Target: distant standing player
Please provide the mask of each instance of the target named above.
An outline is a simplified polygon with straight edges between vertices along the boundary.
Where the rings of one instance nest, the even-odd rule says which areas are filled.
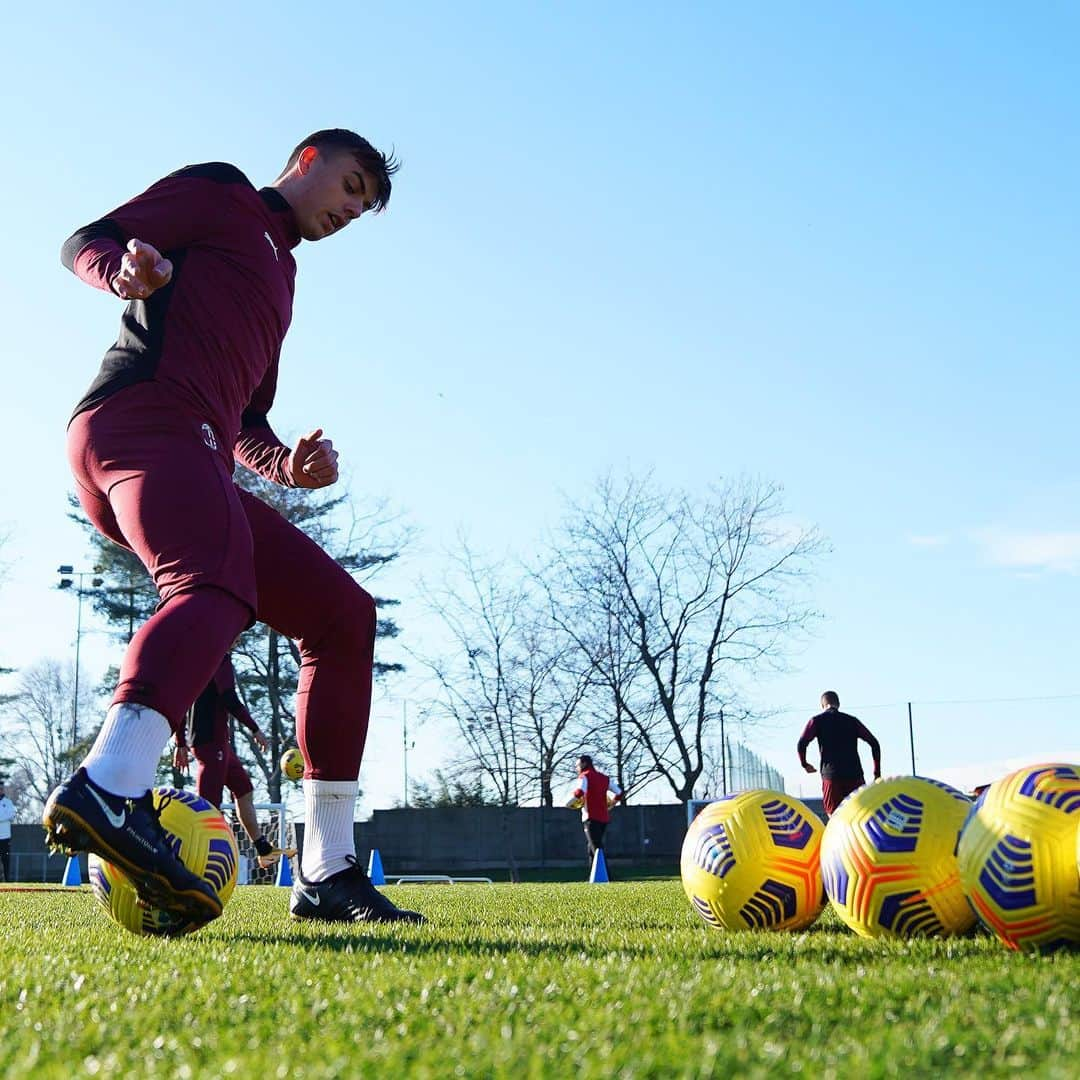
[[[597,851],[603,850],[604,835],[610,819],[610,807],[623,799],[623,795],[617,783],[595,768],[591,756],[582,754],[577,761],[579,776],[567,805],[573,809],[581,799],[581,812],[585,836],[588,862],[592,865]]]
[[[305,759],[306,842],[289,909],[294,918],[339,921],[424,921],[417,913],[399,910],[373,887],[356,859],[353,819],[370,709],[376,616],[374,599],[308,536],[233,482],[234,459],[283,487],[323,488],[338,480],[338,451],[316,426],[289,448],[276,436],[267,418],[275,397],[280,350],[292,317],[297,244],[329,238],[363,215],[386,207],[397,162],[351,131],[327,128],[297,144],[276,181],[260,190],[235,166],[218,162],[185,167],[70,236],[60,258],[82,281],[126,302],[119,334],[68,427],[68,453],[82,507],[99,532],[135,552],[153,577],[161,602],[127,647],[113,700],[96,741],[78,771],[51,794],[42,819],[54,847],[93,851],[128,874],[146,904],[204,922],[221,915],[221,903],[211,886],[185,868],[168,846],[149,793],[163,748],[239,633],[258,619],[298,643],[301,659],[297,701],[298,737]],[[312,363],[297,376],[331,394],[336,390]],[[346,320],[345,346],[357,341],[355,310],[328,314]],[[362,302],[363,275],[358,267],[351,294]]]
[[[873,777],[880,778],[880,744],[873,734],[855,717],[839,711],[839,695],[834,691],[824,691],[820,703],[823,710],[809,720],[797,744],[799,758],[805,772],[812,773],[818,770],[806,760],[806,750],[812,741],[817,740],[820,753],[820,768],[824,809],[830,817],[846,796],[866,783],[858,750],[858,740],[863,740],[870,746],[873,762]]]
[[[231,657],[227,655],[213,678],[196,700],[191,711],[190,748],[196,762],[195,777],[197,793],[219,809],[222,805],[224,788],[228,787],[233,797],[237,815],[259,858],[260,865],[265,866],[280,852],[261,834],[253,802],[253,785],[247,770],[234,751],[229,735],[229,716],[233,717],[251,731],[256,745],[265,752],[269,742],[237,694]],[[189,765],[188,749],[178,736],[178,745],[174,755],[174,763],[179,770]]]
[[[3,872],[3,878],[5,882],[10,882],[10,865],[11,825],[16,813],[15,806],[7,795],[4,782],[0,781],[0,862]]]

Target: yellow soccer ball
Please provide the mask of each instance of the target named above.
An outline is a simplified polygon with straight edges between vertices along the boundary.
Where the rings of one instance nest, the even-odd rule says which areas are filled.
[[[1039,952],[1080,945],[1080,872],[1078,868],[1078,828],[1080,824],[1080,764],[1051,763],[1024,767],[990,785],[977,799],[960,836],[958,859],[961,881],[981,921],[1010,949]]]
[[[290,748],[284,752],[280,760],[280,768],[283,776],[292,781],[297,781],[302,778],[305,768],[305,762],[301,751],[297,748]]]
[[[170,845],[186,868],[209,883],[217,893],[223,906],[232,895],[237,881],[238,851],[232,830],[218,809],[194,792],[164,787],[153,790],[153,800],[160,813],[160,820]],[[123,871],[93,853],[88,858],[89,881],[94,896],[113,920],[126,929],[138,935],[178,936],[198,929],[203,923],[159,909],[140,907],[135,886]]]
[[[715,929],[799,930],[813,923],[824,906],[820,867],[821,822],[806,805],[794,797],[771,790],[751,790],[726,797],[705,807],[689,827],[681,851],[681,874],[684,891],[698,915]]]
[[[965,795],[948,785],[927,778],[907,776],[887,779],[861,788],[846,798],[829,821],[822,840],[821,859],[825,888],[835,912],[847,926],[864,938],[956,935],[965,932],[976,922],[961,884],[956,855],[957,840],[972,802]]]

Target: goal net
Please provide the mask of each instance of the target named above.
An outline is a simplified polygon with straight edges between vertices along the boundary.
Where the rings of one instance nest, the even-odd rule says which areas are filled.
[[[260,868],[254,845],[247,835],[236,813],[234,804],[226,803],[221,808],[232,828],[237,844],[240,857],[237,880],[237,884],[276,884],[279,859],[266,868]],[[296,832],[294,823],[290,820],[284,803],[255,803],[254,807],[260,831],[274,848],[289,850],[296,848]]]

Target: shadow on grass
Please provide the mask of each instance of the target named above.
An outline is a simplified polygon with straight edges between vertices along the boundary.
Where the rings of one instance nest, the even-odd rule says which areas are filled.
[[[605,941],[602,934],[553,940],[513,940],[483,937],[484,926],[467,935],[427,937],[423,929],[411,928],[388,935],[384,928],[374,929],[368,934],[359,926],[351,930],[325,929],[321,926],[299,927],[292,931],[261,933],[241,931],[225,935],[229,941],[260,945],[271,944],[317,952],[364,954],[388,954],[473,956],[484,955],[565,959],[617,957],[627,962],[664,958],[670,954],[669,934],[695,928],[672,928],[669,924],[659,928],[654,942]],[[780,956],[793,963],[818,964],[827,960],[853,964],[864,962],[868,948],[873,951],[873,943],[861,942],[842,926],[817,926],[793,934],[732,931],[721,933],[704,929],[700,939],[685,951],[699,962],[761,961]]]
[[[486,940],[475,937],[452,939],[442,937],[438,939],[398,936],[393,937],[375,936],[367,937],[352,933],[332,931],[312,935],[301,933],[260,934],[244,932],[227,935],[230,942],[246,942],[259,945],[273,944],[315,951],[351,953],[431,955],[435,954],[470,955],[512,955],[565,958],[586,954],[598,957],[616,955],[639,960],[657,954],[657,950],[643,945],[617,945],[605,946],[594,941],[574,940],[554,942]]]

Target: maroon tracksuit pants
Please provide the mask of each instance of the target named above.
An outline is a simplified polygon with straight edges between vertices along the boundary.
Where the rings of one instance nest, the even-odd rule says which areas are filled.
[[[823,801],[823,808],[830,818],[847,796],[865,785],[865,779],[861,776],[856,779],[846,779],[842,778],[822,780]]]
[[[237,634],[258,619],[297,641],[302,659],[297,697],[298,737],[313,779],[355,780],[363,753],[369,716],[376,618],[374,600],[329,555],[279,513],[233,484],[231,452],[220,447],[222,434],[211,432],[161,385],[150,382],[120,390],[96,408],[75,417],[68,431],[68,452],[83,509],[100,533],[135,552],[152,576],[161,598],[157,611],[136,633],[124,658],[114,699],[146,705],[163,714],[176,731],[187,709],[212,677]]]

